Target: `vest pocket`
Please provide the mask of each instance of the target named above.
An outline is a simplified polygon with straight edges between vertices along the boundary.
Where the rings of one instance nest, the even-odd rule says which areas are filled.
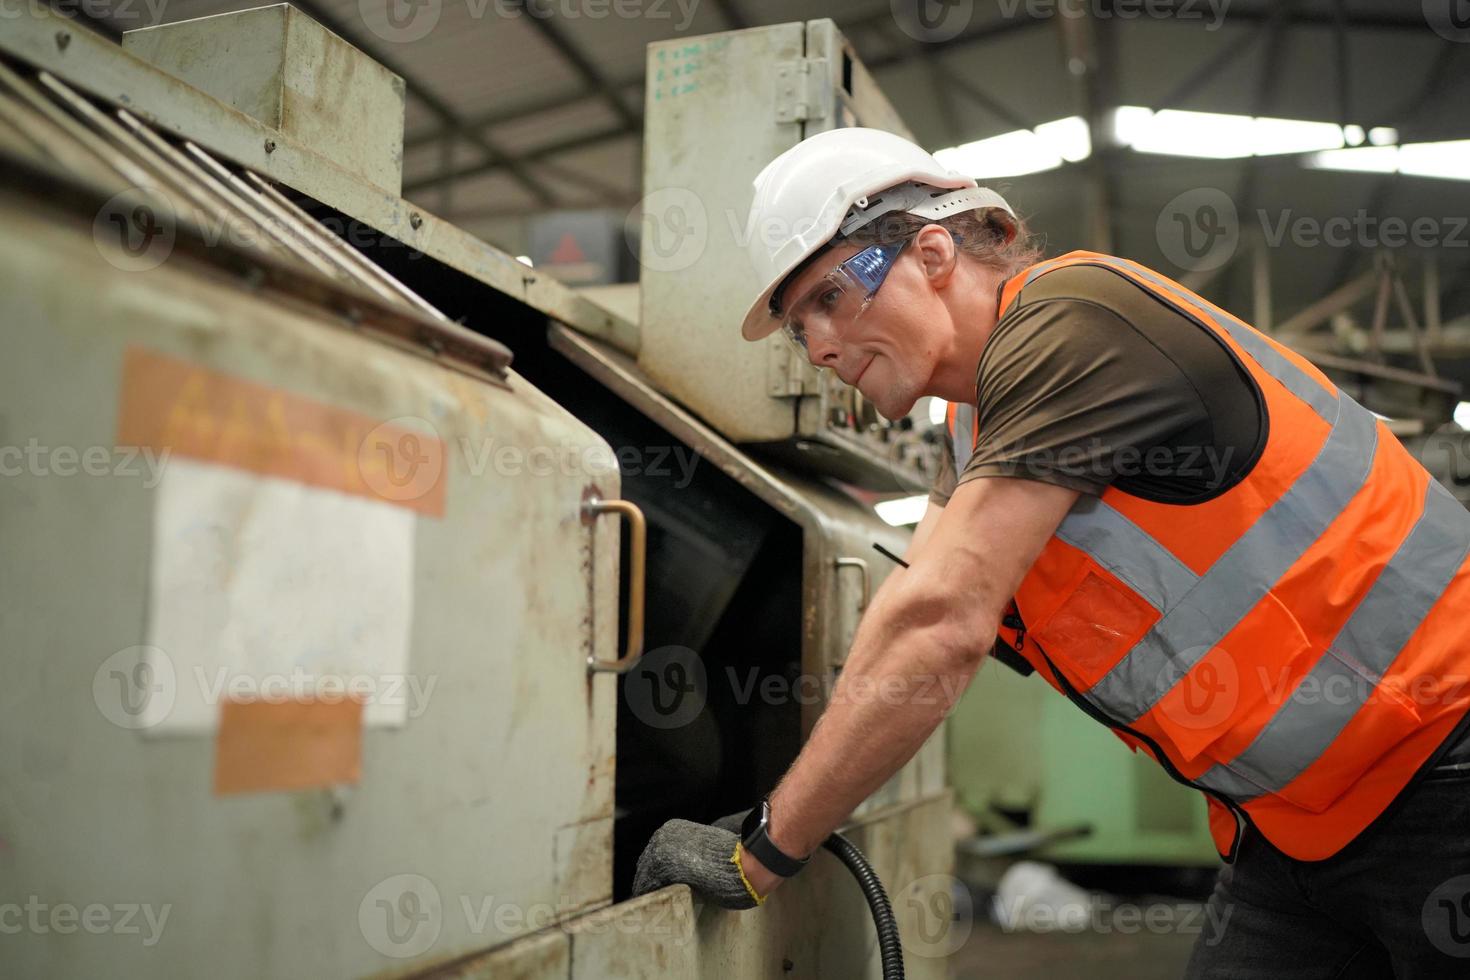
[[[1160,616],[1157,610],[1118,582],[1108,573],[1089,561],[1083,565],[1064,600],[1050,616],[1030,630],[1040,645],[1084,692],[1108,673],[1147,632]]]

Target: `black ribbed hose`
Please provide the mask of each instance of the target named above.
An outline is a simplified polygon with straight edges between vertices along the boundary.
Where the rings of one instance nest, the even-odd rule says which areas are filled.
[[[880,880],[860,850],[840,834],[832,833],[822,846],[835,855],[851,872],[856,879],[870,908],[877,932],[882,963],[883,980],[901,980],[905,977],[900,936],[889,900]]]

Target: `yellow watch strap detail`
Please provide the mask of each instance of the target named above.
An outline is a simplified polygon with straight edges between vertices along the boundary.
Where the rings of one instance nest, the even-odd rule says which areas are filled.
[[[762,905],[766,899],[758,893],[746,876],[741,860],[742,850],[742,844],[738,839],[730,862],[735,865],[743,885],[758,906]]]

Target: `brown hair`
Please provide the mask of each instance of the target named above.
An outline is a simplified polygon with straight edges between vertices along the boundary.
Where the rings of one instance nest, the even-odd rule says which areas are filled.
[[[999,272],[1003,278],[1010,278],[1041,259],[1044,250],[1021,218],[1012,216],[1000,208],[986,208],[959,213],[936,220],[927,219],[905,212],[892,212],[844,237],[843,241],[865,246],[876,244],[894,244],[911,240],[928,224],[937,224],[949,231],[956,241],[958,251]]]

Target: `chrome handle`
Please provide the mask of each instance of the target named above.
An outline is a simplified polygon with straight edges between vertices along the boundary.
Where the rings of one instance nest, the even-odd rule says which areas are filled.
[[[584,500],[582,507],[584,517],[589,520],[608,513],[620,514],[627,518],[630,531],[629,596],[627,627],[627,647],[621,658],[612,661],[598,660],[593,654],[588,657],[588,672],[625,673],[637,664],[643,653],[645,600],[646,522],[642,511],[631,502],[622,499],[604,500],[594,496]]]
[[[854,567],[860,569],[863,585],[862,598],[858,607],[859,612],[865,611],[871,598],[871,578],[870,569],[867,561],[861,558],[851,557],[839,557],[834,560],[834,566],[839,570],[845,567]]]

